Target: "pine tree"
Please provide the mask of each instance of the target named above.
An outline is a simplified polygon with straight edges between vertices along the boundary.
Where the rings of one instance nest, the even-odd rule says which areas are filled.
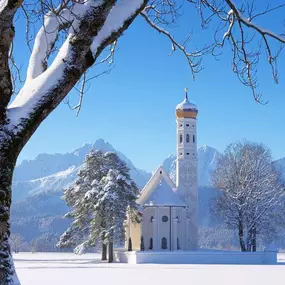
[[[131,180],[128,167],[119,157],[116,153],[108,152],[104,154],[100,151],[91,151],[86,157],[83,169],[78,174],[78,178],[73,186],[67,189],[64,193],[64,198],[68,204],[73,210],[65,216],[74,219],[73,223],[61,237],[59,244],[60,247],[71,246],[76,246],[75,252],[80,254],[87,250],[89,247],[94,246],[100,241],[102,245],[102,260],[106,259],[106,246],[108,243],[109,262],[113,262],[113,245],[122,243],[125,238],[125,232],[124,223],[126,219],[126,214],[128,209],[132,212],[132,216],[135,217],[134,213],[138,213],[136,201],[138,193],[138,189],[135,183]]]
[[[112,159],[118,168],[118,170],[110,169],[107,176],[101,180],[101,184],[104,185],[102,192],[98,195],[98,199],[94,210],[104,216],[106,223],[106,229],[105,238],[109,245],[109,261],[112,260],[113,252],[113,243],[120,244],[125,240],[125,232],[124,223],[127,218],[126,214],[129,207],[132,208],[137,209],[136,199],[137,199],[138,190],[135,184],[131,181],[125,164],[120,162],[118,156],[112,155]]]

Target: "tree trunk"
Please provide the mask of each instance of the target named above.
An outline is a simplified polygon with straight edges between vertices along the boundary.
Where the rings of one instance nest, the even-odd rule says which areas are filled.
[[[102,251],[101,260],[107,260],[107,245],[104,243],[102,243]]]
[[[113,242],[109,242],[108,245],[108,262],[111,263],[113,262]]]
[[[256,227],[254,227],[252,231],[252,242],[251,243],[252,247],[252,251],[255,252],[256,252]]]
[[[252,229],[249,229],[248,231],[247,238],[246,247],[246,251],[251,252],[252,250]]]
[[[242,222],[239,222],[238,230],[239,234],[239,239],[241,251],[244,252],[246,251],[244,239],[244,233],[243,226]]]
[[[11,248],[8,241],[10,236],[10,217],[11,195],[12,197],[11,191],[12,177],[15,164],[18,153],[16,149],[11,149],[7,146],[5,147],[2,140],[0,147],[0,285],[21,285],[17,277],[11,252]]]

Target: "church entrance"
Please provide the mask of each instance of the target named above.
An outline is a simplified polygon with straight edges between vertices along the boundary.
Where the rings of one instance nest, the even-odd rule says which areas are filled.
[[[159,225],[158,238],[158,250],[161,251],[168,251],[172,250],[171,247],[171,242],[172,244],[171,237],[171,207],[160,207],[159,212],[159,216],[158,221]]]

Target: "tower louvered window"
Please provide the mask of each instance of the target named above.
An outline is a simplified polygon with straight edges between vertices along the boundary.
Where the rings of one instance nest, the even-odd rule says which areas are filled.
[[[190,137],[188,133],[186,136],[186,142],[189,143],[190,141]]]

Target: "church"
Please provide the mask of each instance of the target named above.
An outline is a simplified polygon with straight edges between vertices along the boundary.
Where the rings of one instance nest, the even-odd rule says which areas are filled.
[[[157,169],[142,190],[137,202],[140,206],[142,215],[142,220],[140,224],[132,223],[129,218],[126,225],[126,232],[127,248],[129,237],[132,242],[132,250],[138,251],[142,249],[146,251],[186,251],[198,249],[198,220],[197,222],[198,211],[197,150],[197,138],[196,123],[198,110],[195,104],[189,102],[186,88],[185,100],[177,105],[175,110],[177,127],[176,133],[177,139],[176,180],[175,184],[161,166]]]

